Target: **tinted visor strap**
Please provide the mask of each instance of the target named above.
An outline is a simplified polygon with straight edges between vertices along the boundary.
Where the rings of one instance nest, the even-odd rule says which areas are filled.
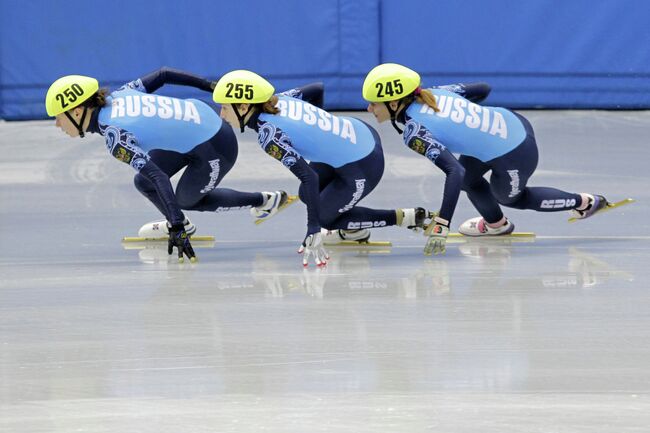
[[[240,128],[240,132],[244,132],[245,127],[244,120],[248,114],[249,114],[253,107],[253,104],[249,104],[249,108],[243,116],[239,114],[239,112],[237,108],[234,103],[230,105],[234,111],[239,122]]]
[[[84,112],[83,110],[82,116],[79,123],[78,128],[79,133],[82,138],[84,137],[83,125],[85,121],[86,116],[88,111],[87,107],[84,107]]]
[[[82,128],[83,123],[84,123],[87,112],[87,108],[85,106],[84,109],[79,125],[69,113],[68,111],[64,112],[66,116],[70,121],[77,129],[79,133],[79,136],[83,138],[84,136],[84,132]]]
[[[396,123],[396,111],[393,111],[390,106],[389,102],[384,101],[384,103],[386,107],[389,112],[391,119],[391,123],[398,133],[401,134],[403,133],[403,130],[398,127]]]

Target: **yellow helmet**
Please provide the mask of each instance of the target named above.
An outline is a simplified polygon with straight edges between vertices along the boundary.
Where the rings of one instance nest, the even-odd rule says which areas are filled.
[[[50,116],[55,116],[77,107],[89,98],[99,90],[99,84],[97,80],[90,77],[78,75],[69,75],[57,79],[49,88],[47,92],[45,102],[47,113]]]
[[[213,100],[219,104],[229,103],[233,104],[242,103],[254,104],[267,102],[273,95],[275,91],[274,87],[265,79],[259,75],[253,72],[245,70],[235,70],[226,74],[219,79],[213,91]]]
[[[372,102],[383,102],[397,100],[407,96],[412,93],[419,87],[421,80],[418,73],[404,66],[393,63],[386,63],[377,66],[370,71],[364,80],[362,93],[365,100]]]

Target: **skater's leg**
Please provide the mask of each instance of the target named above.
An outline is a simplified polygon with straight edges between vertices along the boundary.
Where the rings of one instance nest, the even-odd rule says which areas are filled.
[[[545,187],[528,187],[527,183],[537,167],[538,157],[538,152],[534,137],[528,137],[522,144],[512,151],[494,161],[492,167],[492,174],[490,180],[490,188],[494,196],[501,205],[518,209],[528,209],[543,212],[554,212],[574,209],[582,205],[582,198],[579,194],[563,191],[555,188]]]
[[[315,162],[310,162],[309,165],[312,170],[318,175],[319,185],[319,192],[322,192],[325,187],[336,177],[336,172],[335,168],[327,164]],[[299,188],[299,194],[300,200],[304,202],[304,195],[303,184]]]
[[[214,137],[198,146],[189,153],[190,161],[177,186],[176,191],[177,200],[183,209],[202,211],[220,211],[224,210],[248,208],[262,205],[266,199],[260,192],[242,192],[231,189],[217,187],[236,162],[238,152],[236,138],[231,128],[222,128]]]
[[[371,192],[378,184],[383,174],[384,166],[384,160],[381,145],[377,143],[374,150],[367,156],[360,160],[345,165],[335,170],[335,176],[322,188],[320,196],[321,200],[320,209],[321,226],[329,230],[340,229],[355,230],[374,227],[382,227],[396,224],[397,220],[395,210],[384,210],[372,209],[358,206],[359,202]]]
[[[496,199],[492,194],[489,183],[484,177],[485,173],[490,170],[490,166],[476,158],[464,155],[460,155],[459,161],[465,169],[465,175],[463,183],[463,189],[474,206],[483,219],[490,223],[495,223],[501,220],[504,216]]]
[[[150,159],[170,178],[184,167],[189,161],[187,156],[178,152],[158,150],[153,150],[149,152]],[[134,178],[134,185],[145,197],[149,199],[164,216],[169,219],[164,206],[160,199],[153,183],[144,176],[138,173]]]

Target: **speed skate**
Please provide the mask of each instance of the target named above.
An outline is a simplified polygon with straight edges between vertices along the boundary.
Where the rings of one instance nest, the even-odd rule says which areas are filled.
[[[377,247],[391,247],[393,242],[387,241],[360,241],[344,240],[337,243],[324,243],[329,247],[349,247],[362,248],[366,247],[370,248]]]
[[[536,234],[533,232],[513,232],[508,234],[477,237],[479,236],[467,236],[461,233],[453,232],[454,233],[449,233],[448,238],[459,239],[470,239],[474,240],[479,239],[483,240],[496,239],[508,239],[512,238],[525,239],[535,238]]]
[[[608,202],[606,206],[602,209],[598,210],[594,215],[602,213],[624,205],[630,204],[635,202],[635,200],[631,198],[626,198],[626,199],[618,201],[619,202]],[[573,223],[580,220],[581,218],[572,217],[568,219],[568,223]]]
[[[462,233],[458,232],[450,232],[448,235],[448,239],[453,239],[458,241],[469,240],[474,240],[481,239],[479,240],[502,239],[514,239],[525,240],[534,239],[537,235],[533,232],[514,232],[495,235],[478,236],[474,236],[466,235]],[[429,235],[431,224],[429,223],[423,227],[425,236]]]
[[[288,195],[286,201],[283,203],[272,212],[267,215],[269,216],[264,216],[255,214],[255,218],[254,223],[257,225],[261,224],[272,216],[281,211],[299,199],[298,195]]]
[[[123,237],[122,240],[123,243],[135,243],[158,242],[169,241],[169,236],[153,237],[147,237],[137,236],[135,237]],[[189,237],[192,242],[215,242],[215,237],[211,235],[190,235]]]
[[[392,243],[388,241],[370,241],[370,237],[371,233],[369,229],[363,228],[365,229],[338,229],[332,230],[322,229],[321,231],[323,238],[323,244],[329,247],[388,247],[392,246]]]

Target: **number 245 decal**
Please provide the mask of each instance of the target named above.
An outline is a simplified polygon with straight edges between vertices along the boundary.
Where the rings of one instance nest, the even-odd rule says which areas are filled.
[[[227,83],[226,86],[227,87],[226,96],[229,97],[252,99],[254,94],[252,85],[244,85],[240,83],[236,84],[232,83]],[[234,89],[234,95],[232,94]]]
[[[61,93],[57,94],[55,98],[61,103],[61,107],[64,108],[68,106],[71,103],[75,102],[79,96],[83,96],[84,92],[80,85],[75,83],[70,87],[66,89]]]
[[[375,86],[378,90],[377,91],[377,97],[394,96],[395,94],[400,95],[403,91],[403,87],[400,79],[394,79],[396,80],[388,81],[385,83],[378,82]]]

